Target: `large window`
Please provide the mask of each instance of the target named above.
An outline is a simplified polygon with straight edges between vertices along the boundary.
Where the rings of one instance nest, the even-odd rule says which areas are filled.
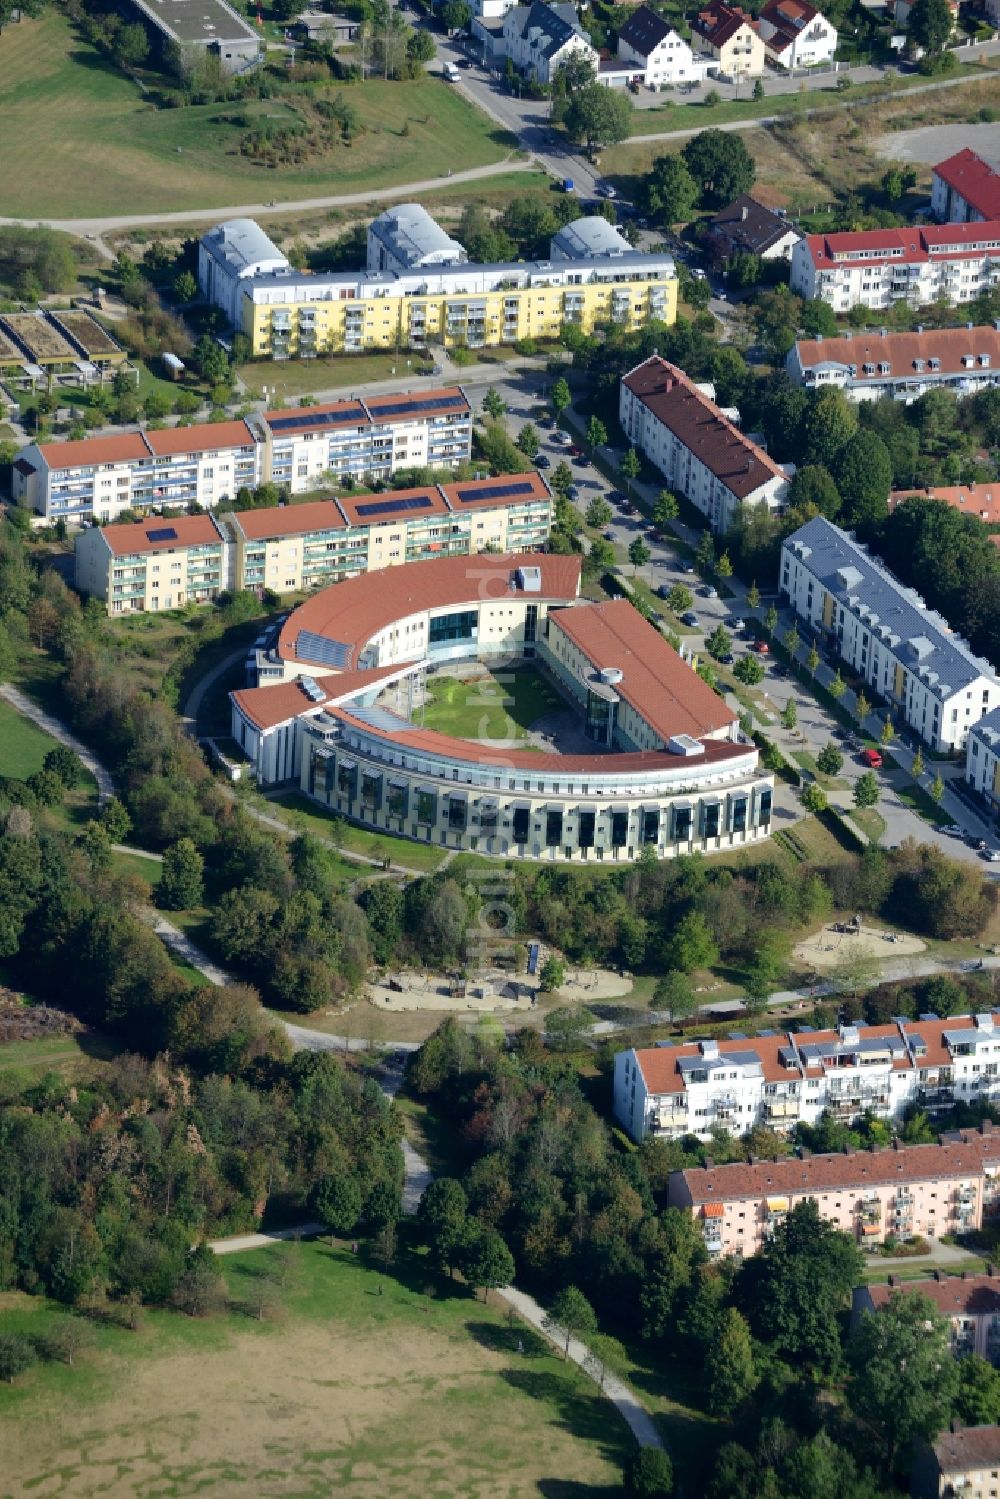
[[[526,643],[532,643],[536,640],[538,608],[537,604],[530,604],[526,606],[525,615],[524,639]]]
[[[609,699],[588,691],[585,726],[587,737],[598,743],[607,744],[611,742],[614,721],[613,714],[613,704]]]
[[[758,826],[768,826],[771,820],[772,808],[772,789],[768,787],[758,791]]]
[[[483,836],[492,836],[496,833],[498,824],[498,807],[496,802],[482,802],[480,810],[480,830]]]
[[[549,809],[546,814],[545,836],[546,846],[553,847],[560,845],[562,840],[563,815],[561,809]]]
[[[378,772],[371,772],[365,771],[362,776],[362,785],[361,798],[363,810],[376,811],[380,808],[382,799],[382,774]]]
[[[595,836],[596,815],[594,811],[580,811],[578,815],[578,834],[577,843],[580,848],[590,848],[594,846]]]
[[[478,610],[451,613],[430,619],[428,640],[430,647],[464,641],[473,641],[476,636],[478,617]]]
[[[690,842],[692,831],[692,810],[690,805],[678,805],[673,808],[673,842]]]
[[[720,831],[720,821],[721,805],[719,800],[702,804],[702,837],[707,838],[714,838],[718,836]]]
[[[531,816],[529,807],[523,806],[514,808],[512,823],[512,834],[514,842],[520,844],[526,843],[529,837]]]
[[[406,783],[401,781],[390,781],[387,790],[387,811],[389,816],[403,818],[407,815],[408,805],[408,787]]]
[[[348,760],[339,762],[337,783],[338,793],[343,796],[353,799],[356,792],[357,782],[357,769],[356,762]]]
[[[613,847],[622,847],[628,844],[628,830],[629,816],[627,810],[613,810],[611,818],[611,842]]]
[[[730,824],[732,832],[745,832],[747,825],[747,812],[748,798],[746,794],[731,797],[730,808]]]
[[[436,819],[437,798],[435,792],[424,790],[418,790],[416,797],[416,815],[418,824],[433,825]]]
[[[653,808],[642,811],[642,843],[647,844],[657,844],[659,835],[660,815],[658,808]]]
[[[465,797],[449,796],[448,801],[448,828],[454,831],[464,831],[467,823],[467,801]]]

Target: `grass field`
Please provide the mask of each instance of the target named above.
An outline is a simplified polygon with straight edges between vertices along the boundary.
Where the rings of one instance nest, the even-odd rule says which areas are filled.
[[[496,741],[525,739],[529,726],[545,714],[565,710],[566,704],[546,680],[532,669],[492,672],[469,680],[443,675],[431,676],[427,682],[428,698],[422,719],[423,727],[466,739]]]
[[[51,1071],[73,1082],[93,1076],[95,1069],[115,1056],[120,1048],[111,1039],[91,1032],[74,1035],[62,1035],[29,1040],[8,1042],[0,1045],[0,1096],[11,1098],[34,1083]],[[0,1295],[0,1310],[4,1301]]]
[[[98,216],[233,205],[347,192],[443,175],[449,167],[472,167],[502,160],[512,146],[509,138],[445,82],[428,76],[412,82],[371,82],[350,88],[350,101],[365,129],[352,146],[341,146],[311,163],[274,172],[252,165],[236,149],[245,127],[232,122],[238,114],[259,117],[285,113],[285,104],[276,100],[161,110],[146,102],[136,85],[77,37],[63,15],[54,8],[37,20],[6,27],[0,37],[0,112],[4,121],[4,169],[0,183],[0,213],[29,217]]]
[[[334,839],[340,848],[375,859],[388,858],[393,862],[428,874],[439,867],[445,855],[443,848],[356,827],[325,812],[322,808],[297,792],[287,792],[268,799],[269,804],[295,813],[291,823],[297,830],[307,830],[323,838]],[[367,872],[365,866],[345,862],[353,879],[363,878]]]
[[[250,1494],[401,1499],[420,1494],[442,1499],[517,1499],[541,1495],[603,1499],[621,1491],[621,1466],[631,1447],[624,1426],[590,1381],[564,1364],[526,1329],[508,1327],[499,1307],[478,1304],[465,1289],[435,1278],[422,1261],[406,1262],[400,1273],[375,1274],[347,1251],[314,1242],[289,1251],[291,1280],[279,1318],[261,1323],[237,1312],[198,1322],[172,1313],[151,1313],[138,1333],[100,1327],[96,1346],[73,1367],[40,1364],[14,1388],[0,1388],[0,1445],[5,1453],[0,1494],[57,1493],[64,1499],[102,1494],[118,1499],[137,1494],[239,1496]],[[0,1296],[0,1324],[39,1336],[66,1314],[38,1298]],[[235,1301],[246,1305],[255,1280],[275,1251],[265,1250],[220,1261]]]
[[[18,712],[4,700],[0,698],[0,775],[23,781],[42,768],[46,754],[57,746],[54,739]],[[87,821],[96,807],[97,787],[90,773],[82,773],[78,785],[66,793],[63,803],[46,809],[45,815],[69,830],[77,828]]]
[[[293,401],[304,394],[327,389],[360,390],[368,384],[410,374],[416,379],[431,368],[430,363],[414,356],[396,355],[392,353],[374,353],[304,360],[262,361],[241,366],[238,374],[252,390],[267,384],[269,401],[282,401]]]

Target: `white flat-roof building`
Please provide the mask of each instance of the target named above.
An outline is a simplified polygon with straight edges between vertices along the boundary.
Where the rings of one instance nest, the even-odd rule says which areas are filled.
[[[931,749],[944,753],[964,749],[971,729],[1000,704],[1000,680],[989,662],[979,657],[913,590],[906,587],[855,538],[823,517],[815,517],[783,542],[779,588],[799,617],[824,634],[845,661]]]
[[[218,57],[223,74],[240,73],[257,64],[263,55],[264,47],[262,39],[249,22],[224,0],[131,0],[135,7],[163,38],[189,57],[205,50]]]
[[[713,530],[721,534],[729,529],[741,504],[765,504],[769,510],[782,508],[790,482],[787,474],[716,405],[714,401],[680,369],[655,355],[623,376],[620,388],[620,422],[630,442],[656,466],[671,488],[690,500],[702,513]]]
[[[239,311],[243,288],[240,283],[261,276],[291,273],[290,262],[253,219],[234,219],[219,224],[202,236],[199,242],[198,283],[206,298],[225,312],[231,323],[239,327]]]
[[[590,259],[613,258],[634,254],[634,248],[618,228],[601,215],[596,214],[578,219],[566,225],[555,234],[550,243],[550,253],[553,261],[560,262]]]

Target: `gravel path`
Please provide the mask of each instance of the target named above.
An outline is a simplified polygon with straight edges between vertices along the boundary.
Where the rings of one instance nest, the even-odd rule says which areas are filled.
[[[18,689],[10,684],[2,684],[0,688],[0,695],[17,711],[32,721],[60,743],[73,751],[96,780],[99,804],[103,804],[114,795],[114,785],[110,773],[94,754],[61,723]]]

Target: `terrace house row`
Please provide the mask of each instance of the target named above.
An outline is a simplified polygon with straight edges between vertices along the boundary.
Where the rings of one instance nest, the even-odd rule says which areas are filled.
[[[897,1122],[911,1106],[933,1113],[956,1104],[1000,1099],[1000,1015],[960,1016],[942,1019],[928,1013],[915,1023],[904,1019],[878,1026],[848,1025],[822,1033],[805,1026],[796,1033],[765,1031],[750,1039],[736,1033],[730,1040],[706,1040],[618,1052],[614,1062],[614,1113],[625,1129],[639,1143],[648,1137],[674,1140],[690,1134],[707,1140],[716,1126],[741,1136],[758,1125],[788,1134],[799,1124],[814,1125],[826,1111],[847,1125],[866,1112]]]
[[[934,329],[919,327],[913,332],[890,333],[886,328],[833,338],[821,336],[797,341],[785,360],[788,372],[796,383],[814,391],[833,385],[855,401],[891,398],[910,404],[931,389],[944,388],[964,397],[1000,383],[1000,323],[979,326],[969,323],[963,328]]]
[[[875,1249],[888,1239],[973,1232],[1000,1212],[1000,1139],[986,1123],[981,1132],[967,1130],[946,1135],[939,1144],[900,1145],[869,1151],[846,1150],[841,1153],[697,1168],[671,1173],[668,1189],[668,1205],[687,1211],[699,1227],[710,1258],[745,1257],[758,1253],[795,1205],[808,1200],[815,1202],[822,1218],[855,1238],[861,1247]]]
[[[839,313],[860,305],[874,310],[885,309],[900,300],[915,308],[942,300],[953,306],[970,301],[1000,286],[1000,219],[991,222],[917,226],[844,233],[806,235],[792,250],[790,282],[791,290],[806,299],[821,298]]]
[[[553,500],[542,477],[533,473],[377,494],[350,496],[283,507],[148,520],[85,529],[76,540],[76,584],[83,593],[105,600],[110,614],[177,608],[191,602],[209,601],[225,590],[245,589],[283,594],[305,591],[363,573],[432,558],[494,551],[515,553],[536,550],[549,538]]]
[[[658,469],[672,489],[694,503],[714,531],[722,534],[731,527],[740,504],[765,504],[770,510],[781,510],[789,487],[788,474],[755,442],[744,434],[735,423],[739,413],[724,410],[715,403],[713,387],[695,384],[682,370],[656,355],[630,371],[621,380],[619,418],[629,441]]]
[[[154,430],[147,429],[74,441],[32,444],[21,451],[14,464],[14,497],[50,521],[115,521],[124,511],[166,506],[216,508],[235,499],[240,488],[271,481],[298,495],[335,484],[383,483],[399,470],[414,467],[455,468],[471,456],[472,410],[460,386],[350,400],[319,406],[272,410],[247,420]]]
[[[831,647],[934,752],[964,751],[970,730],[1000,704],[1000,681],[989,661],[979,657],[913,590],[906,587],[854,537],[822,517],[814,517],[782,544],[780,592],[801,619],[824,636]]]

